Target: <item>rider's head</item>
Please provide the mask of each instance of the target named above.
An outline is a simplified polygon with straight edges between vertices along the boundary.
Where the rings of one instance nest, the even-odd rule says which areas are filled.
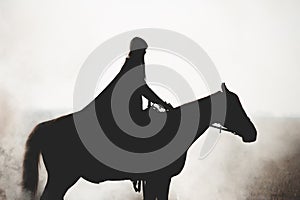
[[[135,54],[144,55],[146,52],[146,48],[147,50],[148,46],[146,42],[146,41],[141,38],[137,37],[136,37],[132,39],[130,43],[130,52],[131,54]]]

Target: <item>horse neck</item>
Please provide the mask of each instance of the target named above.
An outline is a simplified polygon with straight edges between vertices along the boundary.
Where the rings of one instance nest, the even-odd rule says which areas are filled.
[[[194,141],[196,141],[209,127],[211,125],[214,123],[218,123],[221,121],[223,112],[223,107],[224,107],[222,102],[223,100],[223,93],[221,92],[216,92],[216,93],[198,100],[195,103],[197,102],[199,107],[200,117],[199,125],[197,133]],[[214,112],[212,112],[212,107],[213,109]]]

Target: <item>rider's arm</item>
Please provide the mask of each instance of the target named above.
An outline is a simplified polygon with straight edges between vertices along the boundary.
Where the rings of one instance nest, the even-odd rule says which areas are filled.
[[[140,88],[141,90],[142,95],[146,97],[146,98],[152,102],[162,105],[164,108],[168,109],[172,109],[172,106],[169,104],[168,104],[164,101],[158,96],[155,93],[147,84],[145,84]]]

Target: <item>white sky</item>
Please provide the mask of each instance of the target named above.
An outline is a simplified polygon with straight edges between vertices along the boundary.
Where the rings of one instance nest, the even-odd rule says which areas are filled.
[[[240,96],[246,110],[255,115],[296,116],[300,115],[299,99],[300,91],[298,80],[300,73],[300,2],[296,0],[263,0],[244,1],[239,0],[185,1],[87,1],[34,1],[11,1],[0,0],[0,92],[9,92],[8,101],[17,103],[25,108],[47,108],[51,109],[64,108],[70,109],[72,105],[73,89],[77,74],[82,64],[89,54],[93,50],[104,41],[117,34],[134,29],[151,27],[169,29],[184,34],[198,43],[208,54],[214,62],[227,86]]]

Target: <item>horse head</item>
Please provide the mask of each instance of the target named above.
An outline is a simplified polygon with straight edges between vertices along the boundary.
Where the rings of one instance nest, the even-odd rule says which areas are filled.
[[[225,84],[226,83],[222,83],[222,93],[226,95],[226,115],[224,124],[222,124],[227,130],[241,137],[244,142],[252,142],[256,141],[257,133],[257,131],[254,125],[251,121],[250,119],[243,108],[238,96],[234,93],[228,90]]]

